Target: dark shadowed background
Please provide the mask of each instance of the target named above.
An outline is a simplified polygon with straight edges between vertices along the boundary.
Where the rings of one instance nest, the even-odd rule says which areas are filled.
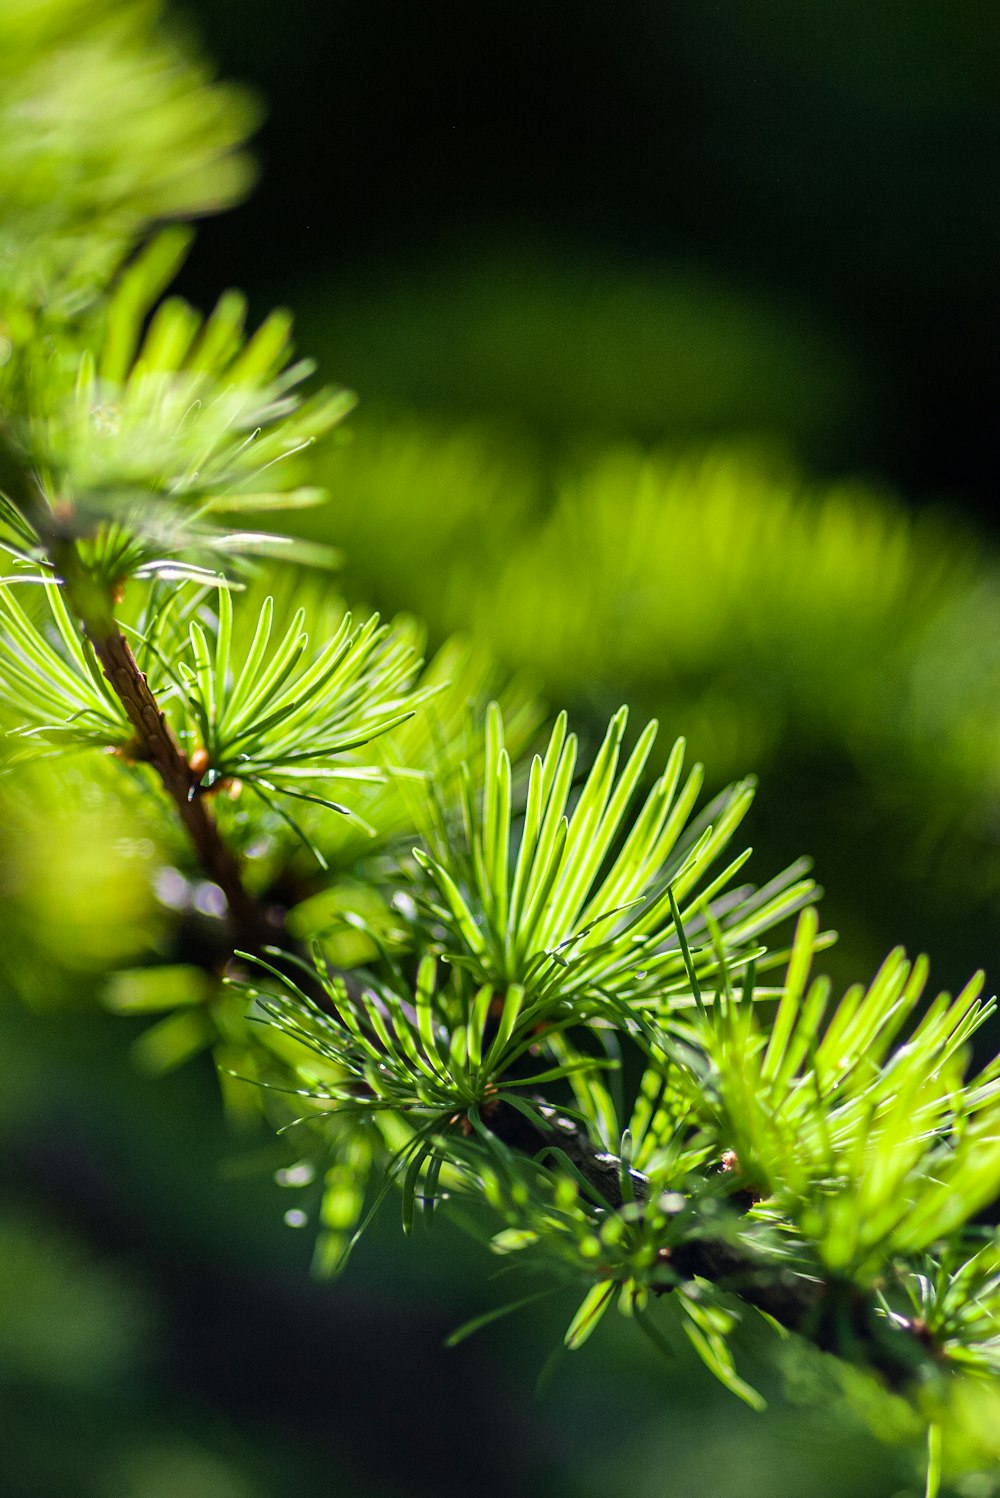
[[[223,73],[252,82],[269,104],[259,140],[262,182],[245,208],[205,226],[191,279],[208,296],[238,267],[248,288],[303,303],[316,291],[327,297],[335,354],[338,295],[412,284],[447,259],[458,272],[486,255],[496,266],[501,300],[504,274],[530,252],[590,262],[622,277],[696,272],[826,334],[840,356],[853,359],[865,385],[841,428],[818,435],[807,456],[832,472],[863,465],[920,499],[943,494],[986,511],[994,491],[993,425],[999,341],[997,288],[1000,19],[987,1],[797,5],[796,0],[633,3],[614,9],[584,0],[476,5],[345,0],[333,6],[300,0],[281,8],[211,0],[198,11],[198,26]],[[340,374],[365,394],[398,394],[397,374],[344,367]],[[468,318],[490,315],[485,296]]]

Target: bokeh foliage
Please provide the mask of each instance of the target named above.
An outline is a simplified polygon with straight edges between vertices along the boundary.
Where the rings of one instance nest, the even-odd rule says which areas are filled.
[[[969,525],[933,507],[914,514],[872,481],[818,482],[772,443],[733,442],[689,449],[565,440],[554,449],[530,427],[487,418],[446,427],[440,419],[386,410],[359,414],[351,442],[334,447],[321,465],[337,504],[336,534],[347,552],[347,587],[380,604],[390,599],[419,611],[440,634],[469,619],[501,660],[527,674],[551,700],[572,703],[597,732],[602,719],[624,697],[685,735],[716,788],[751,767],[761,775],[767,811],[754,835],[768,848],[771,830],[782,827],[776,857],[792,857],[804,843],[817,858],[848,940],[868,959],[888,940],[928,941],[958,982],[970,943],[990,965],[996,960],[990,937],[1000,882],[995,826],[1000,733],[1000,636],[997,629],[1000,558]]]

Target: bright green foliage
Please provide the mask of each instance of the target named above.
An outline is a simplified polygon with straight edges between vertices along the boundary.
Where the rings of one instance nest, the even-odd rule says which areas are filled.
[[[735,786],[696,825],[688,826],[702,780],[700,765],[680,784],[684,745],[679,740],[640,809],[631,808],[658,727],[648,724],[616,781],[616,770],[628,712],[619,710],[570,811],[578,745],[563,713],[557,720],[544,756],[535,756],[530,770],[525,811],[515,855],[512,840],[511,764],[503,743],[502,717],[495,704],[488,715],[482,808],[465,797],[465,843],[443,845],[438,857],[416,854],[439,891],[432,913],[446,925],[455,944],[448,959],[471,968],[479,980],[500,986],[515,983],[542,997],[558,995],[584,1007],[595,997],[627,996],[630,1002],[674,1003],[679,992],[693,1003],[670,901],[686,902],[681,919],[692,934],[717,914],[723,935],[718,951],[710,944],[699,950],[699,977],[719,972],[720,955],[731,970],[763,955],[752,939],[809,899],[813,882],[796,878],[798,867],[761,897],[728,889],[749,855],[743,852],[719,872],[712,869],[753,800],[749,782]]]
[[[857,482],[817,486],[778,453],[746,444],[679,452],[626,445],[542,461],[525,441],[472,425],[444,434],[432,422],[361,413],[359,439],[324,456],[321,470],[336,493],[350,576],[378,602],[380,579],[389,578],[392,597],[420,610],[438,631],[474,620],[476,631],[512,667],[532,670],[562,699],[603,709],[627,688],[643,708],[679,726],[718,776],[738,774],[748,762],[763,766],[815,748],[845,755],[875,781],[897,787],[903,774],[955,821],[993,796],[1000,743],[1000,647],[997,563],[975,538],[931,511],[915,519],[880,491]],[[446,554],[450,559],[447,587],[429,585]]]
[[[456,637],[443,646],[414,680],[407,699],[411,712],[359,749],[338,753],[339,775],[330,778],[322,768],[316,779],[336,778],[350,785],[350,817],[333,820],[302,802],[296,809],[296,820],[322,848],[324,862],[350,879],[359,861],[379,856],[395,861],[408,855],[415,839],[458,806],[460,767],[472,765],[478,775],[482,754],[481,717],[492,692],[500,685],[495,667],[484,653]],[[289,915],[298,937],[331,936],[344,911],[338,888],[319,892]],[[536,729],[540,715],[538,705],[524,689],[504,686],[503,697],[513,746],[524,748]],[[385,646],[390,661],[408,655],[414,673],[423,644],[423,631],[410,619],[395,620]],[[339,596],[327,594],[308,601],[310,628],[321,638],[334,637],[342,624],[345,606]],[[222,812],[229,835],[241,836],[229,813]],[[356,903],[366,886],[353,884],[350,898]],[[270,827],[267,834],[282,843],[279,828]],[[318,724],[310,714],[308,743]],[[320,757],[306,750],[310,764],[319,764]]]
[[[56,316],[71,314],[101,290],[123,256],[154,222],[219,210],[243,194],[251,177],[249,161],[238,149],[255,120],[256,110],[244,92],[210,83],[203,67],[170,39],[151,30],[159,6],[149,0],[6,0],[0,15],[0,212],[4,225],[4,252],[0,259],[0,288],[9,337],[16,339],[25,325],[12,314]]]
[[[511,1309],[565,1286],[582,1298],[564,1339],[579,1348],[614,1304],[660,1346],[678,1331],[728,1389],[759,1406],[736,1368],[733,1331],[755,1312],[890,1384],[928,1420],[932,1492],[973,1377],[999,1371],[1000,1264],[996,1236],[971,1224],[1000,1194],[1000,1061],[970,1074],[969,1040],[993,1010],[976,981],[922,1008],[927,964],[896,953],[836,1004],[810,965],[823,944],[804,861],[758,887],[741,882],[749,853],[730,849],[754,793],[743,779],[700,810],[701,768],[682,774],[683,740],[648,774],[656,723],[626,746],[627,711],[617,710],[587,769],[564,712],[523,770],[540,714],[526,689],[507,686],[481,650],[451,641],[423,669],[420,625],[354,618],[339,595],[272,560],[329,560],[329,553],[226,527],[229,512],[296,509],[322,498],[295,458],[346,411],[343,395],[300,396],[308,365],[289,364],[288,319],[275,313],[247,340],[242,299],[229,293],[206,321],[179,300],[159,301],[187,237],[151,224],[228,200],[239,182],[240,112],[147,34],[145,6],[41,2],[9,11],[25,28],[0,65],[0,191],[10,346],[0,381],[0,497],[13,578],[0,587],[0,680],[13,769],[70,807],[83,782],[130,822],[143,807],[158,917],[137,902],[135,936],[83,959],[110,964],[105,1000],[121,1013],[162,1016],[137,1044],[140,1064],[161,1070],[212,1046],[229,1107],[293,1130],[300,1157],[284,1181],[320,1190],[320,1268],[340,1268],[373,1212],[397,1188],[405,1231],[441,1208],[544,1282]],[[509,659],[570,658],[585,676],[602,656],[641,671],[669,645],[676,679],[694,683],[740,648],[768,657],[790,643],[803,682],[835,633],[865,671],[879,752],[892,745],[880,644],[898,661],[917,649],[940,587],[953,604],[970,576],[968,562],[835,494],[815,510],[783,493],[759,495],[747,529],[730,472],[625,457],[600,464],[506,560],[483,568],[482,621]],[[787,702],[760,704],[760,748],[789,721],[844,715],[844,701],[822,683]],[[73,69],[90,59],[107,92],[105,119],[77,88]],[[569,552],[581,559],[573,598],[552,583]],[[28,923],[14,901],[14,964],[24,966]],[[272,558],[262,577],[235,562],[261,551]],[[852,745],[868,730],[855,719],[842,729]],[[780,926],[800,913],[790,951]]]
[[[279,547],[290,558],[312,559],[319,549],[292,545],[287,539],[222,527],[219,515],[318,503],[323,491],[298,485],[294,458],[350,410],[351,396],[323,391],[303,402],[296,389],[313,368],[307,361],[290,364],[289,319],[275,312],[248,340],[244,336],[245,301],[236,293],[226,294],[206,321],[176,297],[161,303],[143,337],[143,319],[173,273],[189,239],[182,231],[168,231],[157,237],[123,274],[108,300],[96,350],[68,346],[62,359],[30,345],[12,360],[7,448],[36,471],[50,507],[23,514],[9,545],[27,561],[38,557],[37,539],[23,530],[26,519],[40,539],[53,532],[82,541],[84,561],[93,579],[116,590],[129,578],[199,576],[198,564]]]
[[[294,1050],[277,1048],[303,1083],[304,1117],[321,1139],[327,1118],[336,1133],[348,1117],[379,1123],[387,1176],[402,1187],[404,1225],[411,1226],[417,1201],[429,1210],[437,1196],[488,1204],[506,1225],[492,1239],[493,1251],[590,1288],[567,1334],[567,1346],[580,1346],[615,1299],[655,1340],[674,1319],[712,1370],[742,1397],[757,1401],[736,1372],[727,1340],[738,1318],[731,1296],[717,1285],[671,1277],[671,1254],[695,1237],[741,1253],[762,1273],[840,1286],[846,1309],[851,1291],[878,1289],[876,1315],[889,1327],[916,1313],[932,1335],[940,1365],[996,1370],[997,1242],[967,1224],[996,1191],[1000,1126],[996,1062],[967,1084],[965,1042],[994,1006],[978,1003],[979,980],[954,1002],[943,997],[913,1024],[927,969],[892,955],[867,991],[857,987],[830,1011],[828,984],[807,979],[818,931],[811,908],[801,917],[772,1026],[758,1019],[766,991],[750,986],[696,1009],[666,999],[661,1024],[639,1023],[627,1007],[534,999],[514,984],[503,995],[465,983],[461,968],[441,986],[425,957],[414,992],[376,980],[359,992],[328,972],[325,985],[337,1017],[318,1007],[301,989],[240,984]],[[561,1076],[572,1082],[576,1106],[556,1116],[583,1119],[621,1185],[622,1205],[610,1210],[606,1192],[553,1142],[532,1162],[514,1154],[486,1124],[502,1103],[514,1108],[538,1131],[553,1133],[553,1115],[536,1094]],[[609,1085],[621,1054],[617,1046],[594,1046],[595,1020],[627,1049],[637,1044],[650,1058],[627,1127],[620,1122]],[[737,1214],[726,1200],[749,1188],[758,1204]],[[938,1266],[924,1255],[945,1240],[952,1245]],[[365,1174],[376,1135],[366,1134]],[[361,1215],[363,1192],[354,1195],[355,1220]],[[348,1198],[338,1177],[340,1210]]]
[[[301,1040],[332,1069],[318,1102],[336,1101],[338,1114],[356,1113],[366,1116],[384,1109],[407,1115],[425,1114],[434,1128],[444,1128],[460,1113],[475,1127],[479,1107],[507,1099],[506,1089],[532,1088],[609,1062],[584,1057],[507,1078],[510,1068],[532,1050],[539,1026],[553,1036],[580,1021],[573,1011],[554,1016],[552,1004],[526,1001],[525,991],[513,985],[501,996],[489,988],[436,990],[434,958],[426,957],[420,963],[413,993],[400,994],[382,982],[365,988],[360,1006],[350,999],[345,981],[324,968],[325,990],[336,1006],[335,1017],[316,1007],[299,987],[291,988],[294,1004],[281,997],[269,998],[252,985],[237,984],[276,1021],[283,1034]],[[489,1020],[496,1014],[495,1034],[489,1035]]]
[[[297,610],[281,640],[271,648],[274,600],[265,598],[248,650],[238,660],[233,657],[233,608],[230,593],[224,588],[218,592],[218,614],[211,634],[195,619],[188,624],[189,653],[176,661],[176,676],[209,761],[208,784],[231,775],[268,786],[264,776],[277,777],[289,794],[289,781],[322,779],[337,775],[329,761],[359,748],[407,719],[421,698],[409,691],[419,664],[407,642],[380,626],[377,614],[355,629],[347,612],[330,640],[309,659],[305,609]]]
[[[430,830],[452,819],[459,803],[461,783],[470,770],[477,781],[482,775],[483,738],[480,729],[483,714],[495,691],[501,690],[500,708],[513,754],[523,752],[538,728],[542,710],[534,697],[524,686],[504,681],[490,657],[467,640],[453,636],[436,654],[419,677],[420,709],[372,747],[385,773],[380,781],[358,789],[358,803],[365,820],[375,828],[379,841],[404,840],[410,834],[430,835]],[[344,862],[350,862],[348,846],[340,856]],[[340,824],[340,833],[349,831],[349,824]]]
[[[0,679],[7,704],[17,703],[17,722],[10,730],[20,738],[40,740],[45,744],[102,747],[124,747],[131,735],[127,717],[92,656],[84,646],[56,583],[44,583],[47,611],[54,630],[43,629],[21,606],[17,589],[9,583],[0,583]]]
[[[305,608],[297,609],[276,646],[271,645],[275,600],[266,597],[254,621],[249,646],[234,660],[234,606],[228,588],[168,589],[162,583],[149,592],[133,633],[139,662],[166,700],[176,697],[182,710],[176,731],[191,752],[201,745],[207,756],[206,785],[234,775],[269,789],[269,778],[277,778],[286,794],[296,794],[285,782],[378,774],[353,762],[336,771],[329,760],[349,755],[405,720],[427,693],[411,691],[420,663],[407,639],[372,618],[354,629],[350,614],[342,611],[338,627],[322,649],[310,653]],[[0,679],[20,707],[23,731],[57,744],[125,746],[133,734],[126,715],[70,617],[58,587],[46,581],[44,589],[50,620],[33,619],[20,605],[15,587],[0,584],[0,605],[6,628],[0,647]]]
[[[749,1006],[727,1003],[696,1028],[695,1041],[704,1051],[709,1070],[692,1073],[691,1108],[737,1156],[748,1181],[773,1203],[775,1216],[793,1221],[831,1272],[877,1280],[887,1258],[918,1254],[950,1236],[995,1199],[1000,1170],[1000,1069],[996,1062],[967,1082],[968,1040],[995,1010],[995,1000],[980,1001],[981,973],[953,1000],[942,994],[913,1022],[927,979],[927,962],[909,963],[901,951],[892,952],[867,990],[858,984],[831,1008],[827,979],[808,980],[817,921],[812,910],[801,918],[784,990],[769,1032],[763,1030]],[[892,1048],[906,1027],[907,1043]]]
[[[176,297],[161,304],[137,349],[141,321],[186,240],[172,235],[154,241],[146,255],[130,265],[109,305],[104,342],[94,369],[82,364],[62,409],[51,418],[40,445],[56,486],[75,504],[100,510],[124,503],[132,494],[153,492],[208,515],[270,507],[287,484],[282,467],[270,471],[323,432],[351,406],[349,396],[321,396],[299,406],[296,387],[313,368],[307,361],[288,366],[290,322],[285,314],[274,312],[248,340],[244,338],[245,300],[237,293],[226,293],[206,321]],[[314,490],[300,490],[282,497],[283,505],[319,500]]]
[[[335,1018],[297,988],[276,993],[241,984],[284,1038],[306,1052],[280,1051],[300,1077],[312,1129],[378,1119],[388,1175],[402,1186],[404,1224],[411,1225],[417,1199],[431,1208],[436,1193],[487,1202],[507,1224],[492,1240],[495,1252],[520,1255],[591,1287],[567,1335],[568,1346],[580,1346],[616,1297],[654,1338],[660,1335],[649,1296],[670,1286],[670,1252],[696,1235],[739,1249],[775,1272],[879,1289],[882,1314],[890,1325],[913,1299],[942,1333],[937,1355],[958,1365],[991,1368],[996,1251],[971,1239],[966,1260],[928,1276],[922,1256],[932,1243],[955,1237],[996,1190],[996,1064],[965,1085],[966,1040],[993,1009],[977,1000],[979,980],[954,1002],[941,998],[913,1025],[927,970],[893,953],[867,992],[857,987],[830,1013],[828,983],[808,977],[818,929],[812,909],[803,914],[785,975],[775,990],[732,991],[725,966],[714,975],[722,993],[709,1007],[704,979],[686,956],[687,992],[664,993],[656,1018],[602,995],[592,1004],[575,990],[571,963],[561,991],[554,982],[531,998],[519,984],[477,988],[459,964],[442,987],[425,957],[415,991],[375,978],[359,992],[330,972],[325,981]],[[535,1090],[563,1077],[573,1085],[574,1107],[559,1114],[583,1118],[620,1177],[624,1204],[611,1211],[605,1195],[555,1143],[532,1164],[514,1155],[483,1122],[502,1103],[513,1107],[544,1134],[552,1111],[541,1107]],[[756,1399],[737,1376],[726,1340],[735,1323],[731,1297],[700,1280],[671,1299],[684,1332],[714,1372],[745,1398]],[[614,1028],[621,1045],[645,1048],[650,1059],[625,1130],[603,1074],[618,1065],[619,1048],[587,1042]],[[342,1245],[348,1198],[360,1218],[364,1193],[346,1193],[340,1165],[337,1185]],[[751,1186],[760,1203],[743,1217],[726,1208],[726,1197]],[[774,992],[781,997],[771,1026],[759,1022],[759,1002]],[[705,1168],[731,1154],[739,1166],[725,1174]],[[892,1047],[909,1024],[907,1043]]]

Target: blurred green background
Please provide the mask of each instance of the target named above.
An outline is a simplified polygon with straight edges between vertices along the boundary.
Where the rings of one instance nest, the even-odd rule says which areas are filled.
[[[763,783],[750,830],[761,878],[811,852],[841,941],[828,960],[839,978],[865,976],[896,941],[930,953],[939,986],[1000,972],[1000,574],[992,509],[996,385],[1000,16],[983,0],[821,4],[667,1],[611,9],[581,0],[419,6],[368,0],[270,5],[204,0],[193,21],[224,76],[250,82],[268,102],[256,196],[202,229],[181,288],[204,305],[235,278],[260,314],[278,300],[297,310],[301,347],[362,398],[348,431],[316,459],[334,500],[305,527],[347,550],[343,586],[350,599],[426,617],[434,643],[456,629],[472,632],[592,736],[621,700],[688,738],[713,787],[753,770]],[[335,1286],[309,1280],[310,1234],[282,1222],[313,1199],[273,1180],[295,1157],[264,1133],[227,1130],[208,1062],[155,1078],[136,1063],[138,1024],[101,1011],[105,972],[171,940],[156,877],[163,831],[131,797],[113,796],[80,765],[56,820],[26,777],[0,789],[0,892],[5,946],[1,1068],[0,1493],[15,1498],[282,1498],[286,1495],[546,1495],[890,1495],[917,1490],[912,1450],[875,1442],[816,1360],[779,1371],[747,1336],[747,1369],[772,1398],[767,1416],[751,1416],[684,1357],[662,1364],[618,1324],[555,1367],[540,1399],[534,1387],[573,1305],[530,1311],[446,1352],[443,1336],[504,1292],[478,1249],[446,1225],[405,1244],[388,1210]]]

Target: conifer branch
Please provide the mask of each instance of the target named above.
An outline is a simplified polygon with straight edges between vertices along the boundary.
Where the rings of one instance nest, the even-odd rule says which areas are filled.
[[[148,1033],[168,1065],[214,1043],[222,1077],[261,1085],[313,1144],[323,1172],[318,1265],[338,1271],[389,1189],[399,1189],[404,1229],[453,1197],[490,1209],[502,1226],[489,1242],[586,1289],[564,1341],[578,1348],[614,1302],[657,1342],[650,1295],[724,1386],[757,1407],[763,1402],[738,1376],[729,1343],[739,1301],[824,1351],[868,1369],[939,1423],[961,1376],[995,1379],[1000,1367],[1000,1237],[975,1225],[1000,1191],[1000,1056],[968,1076],[968,1041],[997,1008],[978,975],[957,995],[923,1003],[927,964],[893,951],[873,979],[832,1002],[831,982],[810,967],[831,936],[819,930],[815,886],[802,859],[763,884],[742,882],[749,851],[730,846],[754,796],[747,778],[698,809],[703,774],[677,741],[651,781],[655,721],[629,746],[625,708],[616,712],[586,774],[565,712],[521,775],[534,710],[490,703],[481,741],[468,732],[494,687],[461,656],[421,674],[419,629],[354,621],[342,599],[309,610],[216,589],[225,558],[329,560],[329,550],[231,522],[323,499],[299,456],[350,408],[345,392],[302,393],[311,364],[293,359],[288,315],[278,311],[247,336],[244,298],[227,292],[207,317],[165,291],[190,238],[177,220],[232,199],[243,178],[244,111],[185,65],[138,111],[131,85],[162,70],[137,67],[113,28],[101,42],[104,88],[92,147],[78,161],[58,86],[73,66],[0,77],[0,186],[37,158],[37,199],[15,195],[0,256],[0,543],[20,575],[0,583],[0,685],[11,711],[12,762],[84,747],[149,765],[171,801],[202,869],[229,906],[216,955],[247,955],[220,983],[183,964],[148,963],[120,974],[114,1007],[139,1015],[177,1008]],[[261,848],[261,883],[279,889],[300,843],[330,878],[285,921],[244,885],[239,849]],[[552,545],[505,576],[506,620],[537,632],[549,615]],[[210,790],[238,779],[253,792],[224,837]],[[622,520],[597,506],[582,516],[602,560]],[[124,627],[118,598],[146,586],[143,609]],[[39,607],[20,605],[14,580],[41,583]],[[770,933],[799,914],[790,950],[776,950]],[[701,567],[691,565],[694,614],[704,616]],[[66,179],[87,187],[64,204],[49,184]],[[672,558],[676,513],[656,506]],[[143,670],[169,685],[169,719]],[[545,585],[542,614],[531,603],[536,572]],[[626,1113],[636,1055],[645,1069]],[[711,536],[722,522],[696,498]],[[803,529],[802,553],[815,551],[813,521]],[[143,188],[121,203],[123,181]]]

